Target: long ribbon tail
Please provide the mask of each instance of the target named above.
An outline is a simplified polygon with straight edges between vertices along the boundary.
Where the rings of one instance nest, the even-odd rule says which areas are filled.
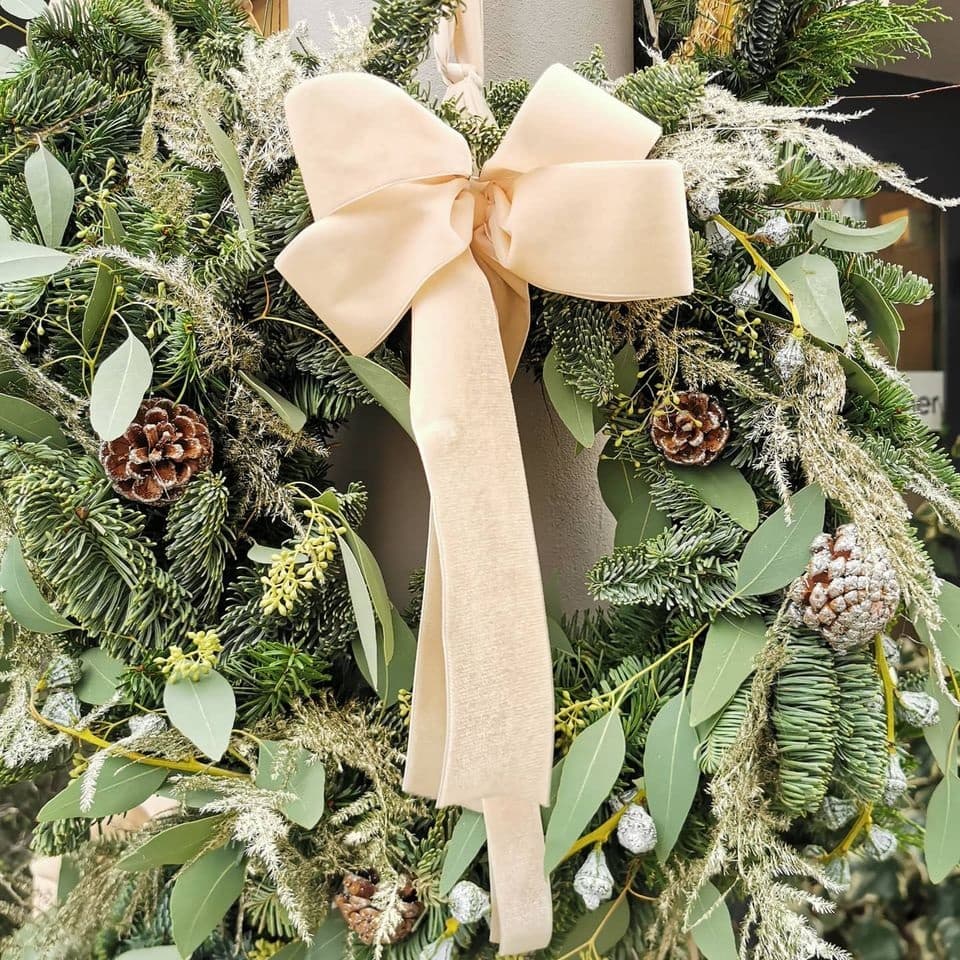
[[[491,928],[503,953],[523,953],[547,946],[552,930],[550,886],[543,869],[543,838],[539,808],[548,802],[553,746],[553,680],[541,580],[523,464],[498,318],[489,285],[469,250],[434,275],[417,294],[413,304],[411,391],[412,422],[432,497],[432,535],[428,566],[405,784],[410,791],[436,797],[441,805],[457,804],[484,811],[494,900]]]

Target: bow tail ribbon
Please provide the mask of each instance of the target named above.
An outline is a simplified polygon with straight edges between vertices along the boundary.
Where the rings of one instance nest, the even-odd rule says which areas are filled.
[[[553,683],[539,563],[509,382],[519,355],[505,357],[498,312],[487,277],[468,250],[425,282],[412,303],[411,418],[431,494],[431,523],[405,782],[407,791],[435,798],[442,805],[457,804],[484,813],[493,897],[492,932],[503,953],[516,954],[538,949],[551,939],[552,919],[550,888],[543,867],[543,838],[539,807],[548,802],[553,745]]]

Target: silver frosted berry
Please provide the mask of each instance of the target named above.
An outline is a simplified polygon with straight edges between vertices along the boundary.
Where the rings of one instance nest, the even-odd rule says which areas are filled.
[[[449,893],[448,901],[451,915],[461,924],[470,924],[478,922],[489,913],[491,903],[489,893],[479,886],[469,881],[459,881]]]
[[[740,311],[755,306],[760,302],[761,292],[761,276],[752,270],[729,294],[729,299],[732,305]]]
[[[49,693],[43,706],[41,713],[44,718],[64,727],[75,727],[82,713],[82,709],[79,699],[70,689],[56,689]]]
[[[896,852],[898,844],[896,837],[892,832],[882,827],[872,826],[864,844],[864,852],[869,856],[878,860],[885,860],[889,858]]]
[[[657,841],[657,829],[653,819],[645,808],[639,804],[631,803],[626,807],[617,825],[617,839],[621,846],[630,853],[635,855],[648,853],[655,848]]]
[[[797,607],[804,624],[820,633],[837,652],[843,653],[869,642],[884,629],[895,613],[900,597],[899,586],[889,557],[881,547],[867,547],[860,540],[856,524],[845,524],[838,528],[833,536],[821,534],[814,540],[806,573],[795,581],[790,590],[790,598]]]
[[[884,803],[891,806],[897,804],[908,790],[908,782],[899,758],[896,754],[892,754],[889,761],[886,780],[884,786],[883,797]]]
[[[778,247],[789,240],[793,231],[793,226],[783,213],[777,213],[766,220],[762,226],[754,233],[754,238]]]
[[[905,721],[913,726],[920,727],[932,726],[938,723],[940,715],[940,706],[937,699],[924,691],[905,691],[899,694],[898,704],[900,713]]]
[[[80,663],[76,658],[63,654],[54,657],[46,675],[47,686],[51,688],[62,687],[72,687],[80,681],[82,674],[82,668]]]
[[[692,191],[689,195],[689,204],[691,211],[698,219],[706,221],[720,213],[720,196],[718,191],[714,188],[703,186]]]
[[[846,798],[828,795],[824,799],[819,810],[819,818],[829,830],[839,830],[851,822],[857,814],[858,808],[856,802]]]
[[[791,334],[789,334],[778,349],[774,357],[774,362],[778,373],[783,383],[788,383],[805,367],[805,359],[802,345],[800,340]]]
[[[614,879],[607,865],[606,859],[602,849],[593,848],[577,872],[573,884],[574,889],[582,898],[587,910],[596,910],[601,903],[610,899],[613,895]]]

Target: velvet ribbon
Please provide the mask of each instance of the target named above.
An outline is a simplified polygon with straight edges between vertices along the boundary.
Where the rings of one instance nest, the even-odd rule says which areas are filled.
[[[482,812],[485,820],[493,902],[490,934],[505,955],[545,948],[552,934],[551,889],[544,871],[540,807],[549,803],[553,747],[554,692],[542,583],[510,385],[531,323],[528,285],[594,300],[619,301],[686,295],[693,289],[682,172],[676,162],[644,159],[660,133],[658,126],[563,66],[554,65],[536,82],[494,155],[476,172],[466,140],[396,86],[368,74],[334,74],[305,81],[288,94],[287,117],[314,219],[277,258],[277,268],[351,352],[366,355],[412,310],[410,417],[431,493],[431,518],[405,783],[407,791]],[[482,91],[480,10],[475,0],[438,39],[442,71],[464,108],[477,113]]]

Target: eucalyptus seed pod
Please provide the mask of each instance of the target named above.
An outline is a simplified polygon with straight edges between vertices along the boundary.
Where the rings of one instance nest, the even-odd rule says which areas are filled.
[[[63,687],[72,687],[78,683],[82,676],[82,668],[80,662],[75,658],[65,654],[59,654],[53,658],[45,678],[48,687],[52,688]]]
[[[657,839],[657,829],[654,821],[645,807],[635,803],[630,803],[623,812],[617,825],[617,839],[621,846],[630,853],[636,855],[648,853],[656,847]]]
[[[852,874],[850,862],[847,856],[831,858],[824,865],[823,869],[826,876],[838,893],[848,890],[852,882]]]
[[[869,856],[878,860],[885,860],[894,855],[898,847],[897,837],[890,831],[882,827],[872,825],[863,846],[864,852]]]
[[[468,881],[460,881],[451,890],[448,899],[451,914],[460,924],[470,924],[478,922],[489,913],[491,904],[490,894],[478,885]]]
[[[604,853],[601,848],[594,848],[590,852],[576,874],[573,884],[575,892],[579,894],[588,910],[596,910],[601,903],[609,900],[613,896],[614,879],[608,867]]]
[[[818,817],[829,830],[839,830],[851,823],[857,814],[858,806],[854,800],[829,794],[824,799],[818,812]]]
[[[62,688],[53,690],[48,694],[41,713],[44,718],[65,727],[75,727],[82,714],[82,708],[79,700],[72,690]]]
[[[939,721],[940,713],[940,705],[937,699],[924,691],[905,691],[899,694],[897,708],[900,715],[905,722],[915,727],[926,727],[935,725]]]
[[[780,246],[789,240],[793,231],[793,226],[783,213],[777,213],[766,220],[762,226],[753,234],[754,238],[774,246]]]

